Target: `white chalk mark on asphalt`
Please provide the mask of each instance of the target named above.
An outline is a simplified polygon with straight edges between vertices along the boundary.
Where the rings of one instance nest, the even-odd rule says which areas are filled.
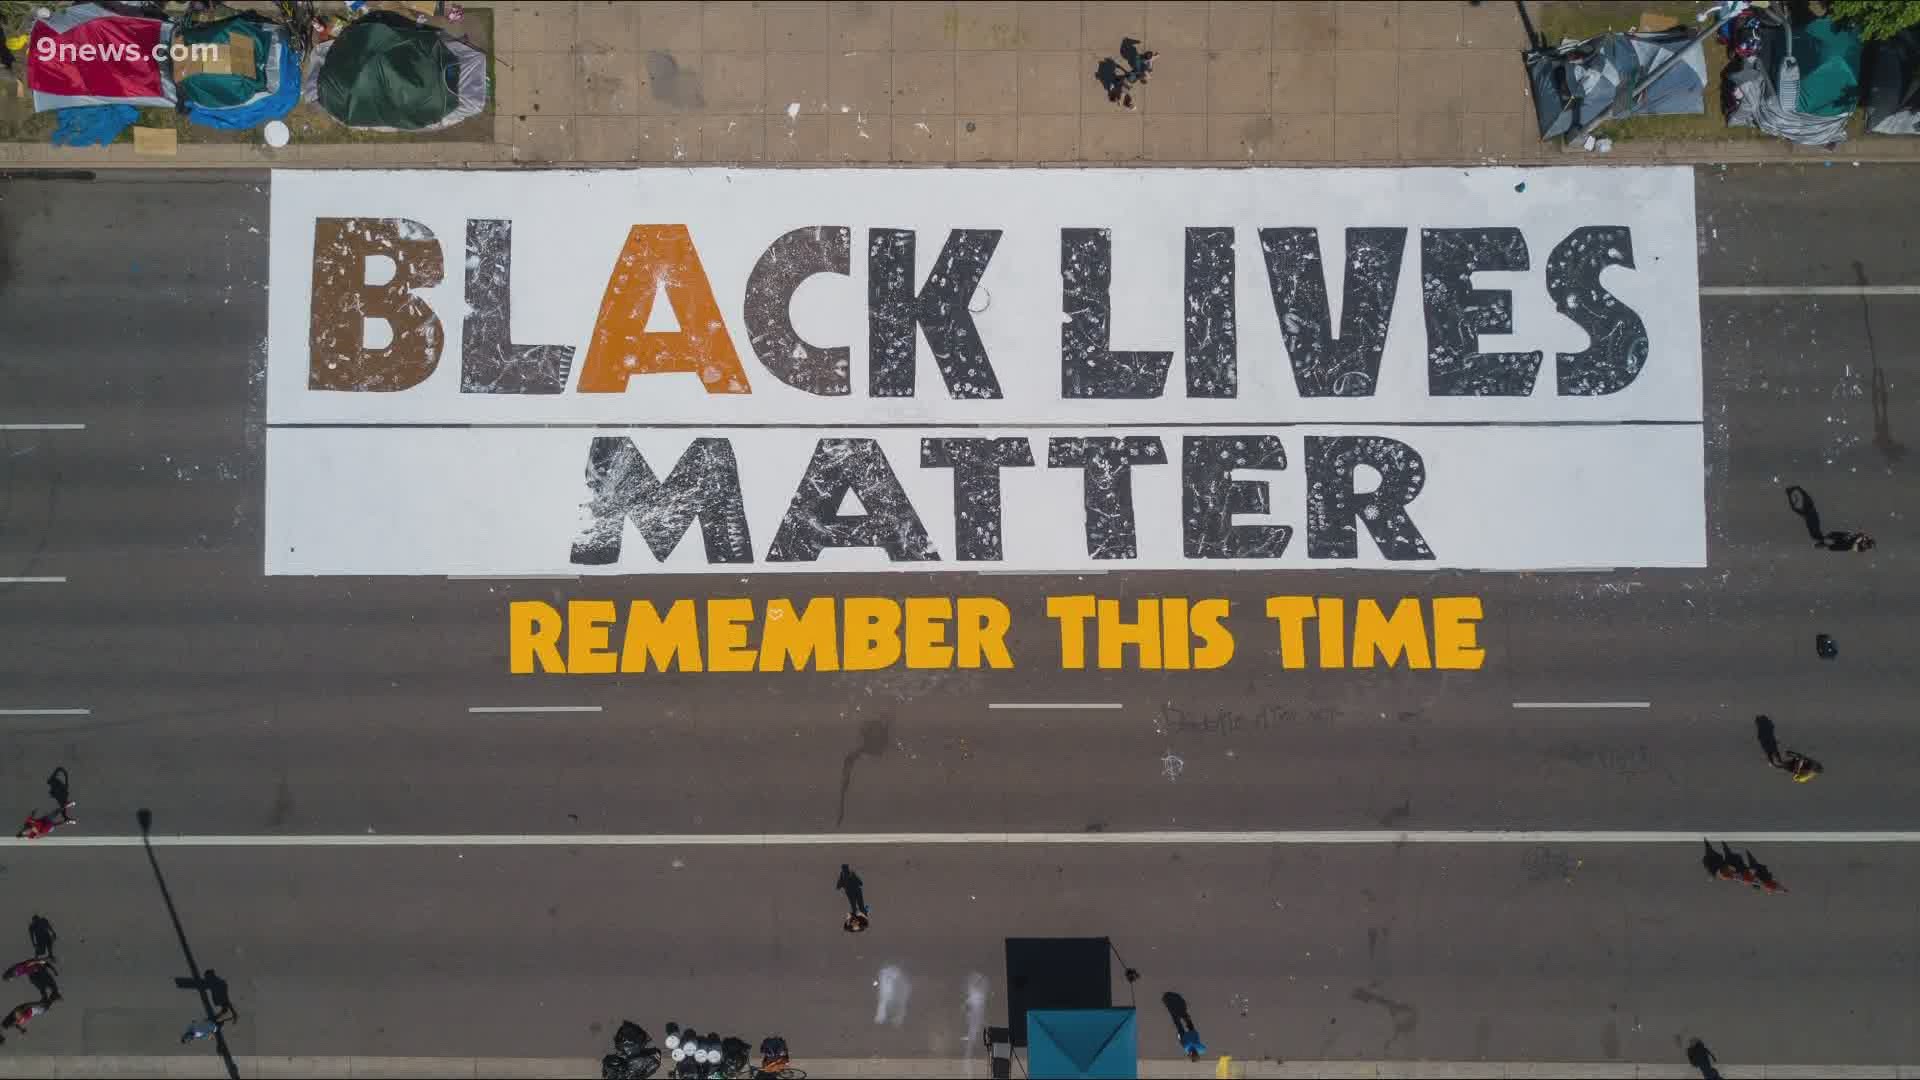
[[[1764,297],[1808,296],[1920,296],[1920,285],[1775,286],[1753,285],[1733,285],[1729,286],[1702,286],[1699,294],[1703,296],[1741,296]]]
[[[1118,710],[1123,708],[1123,703],[990,703],[987,708],[995,710]]]
[[[875,1025],[889,1023],[897,1027],[903,1024],[911,991],[911,984],[902,968],[897,965],[887,965],[880,970],[874,982],[876,990],[876,1009],[874,1019]]]
[[[77,423],[5,423],[0,425],[0,431],[54,431],[85,430],[86,425]]]
[[[1310,830],[1242,831],[858,833],[782,834],[313,834],[201,836],[154,835],[153,845],[187,848],[301,848],[396,847],[403,848],[734,847],[1096,845],[1118,846],[1227,845],[1344,846],[1433,845],[1699,845],[1706,836],[1744,845],[1920,844],[1920,831],[1744,831],[1719,824],[1700,830],[1662,831],[1492,830]],[[138,835],[73,835],[64,833],[38,840],[0,838],[0,847],[136,847],[142,842]]]
[[[1643,709],[1650,708],[1650,702],[1640,701],[1618,701],[1614,702],[1515,702],[1512,707],[1518,709]]]
[[[0,577],[0,584],[60,584],[68,582],[65,576],[20,576],[18,577]]]
[[[596,705],[550,705],[546,706],[472,706],[468,708],[468,713],[479,714],[510,713],[597,713],[603,711],[603,707]]]
[[[90,710],[85,708],[0,708],[0,716],[83,716],[90,715]]]

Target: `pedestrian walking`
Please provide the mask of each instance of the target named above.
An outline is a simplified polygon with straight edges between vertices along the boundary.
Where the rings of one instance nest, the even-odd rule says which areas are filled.
[[[1120,46],[1121,60],[1127,65],[1126,79],[1128,83],[1145,84],[1149,79],[1152,62],[1158,54],[1153,51],[1141,52],[1138,47],[1141,43],[1137,38],[1125,37]]]
[[[221,1025],[213,1019],[196,1019],[190,1023],[183,1033],[180,1039],[181,1044],[199,1040],[215,1036],[221,1031]]]
[[[50,963],[43,963],[27,974],[30,984],[40,992],[43,1003],[50,1005],[62,998],[56,978],[57,972]]]
[[[43,915],[37,913],[32,916],[29,926],[29,935],[31,946],[36,957],[45,957],[50,960],[54,958],[53,947],[57,937],[52,925]]]
[[[213,1018],[216,1022],[223,1025],[237,1022],[237,1011],[232,1002],[227,981],[213,969],[209,968],[204,973],[202,983],[215,1010]]]

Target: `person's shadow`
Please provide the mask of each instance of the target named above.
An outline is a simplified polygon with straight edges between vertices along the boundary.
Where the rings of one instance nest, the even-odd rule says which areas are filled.
[[[1777,763],[1780,758],[1780,747],[1776,737],[1774,725],[1770,718],[1763,714],[1755,717],[1756,736],[1769,763]]]
[[[1698,1070],[1704,1080],[1720,1080],[1721,1076],[1715,1067],[1716,1057],[1701,1039],[1695,1038],[1687,1045],[1687,1059],[1690,1065]]]
[[[1175,1026],[1177,1035],[1183,1035],[1187,1032],[1196,1029],[1183,995],[1170,991],[1163,994],[1162,1000]]]
[[[1703,839],[1705,851],[1701,859],[1701,863],[1710,877],[1718,878],[1722,870],[1727,864],[1727,859],[1714,846],[1710,839]]]
[[[1817,544],[1824,544],[1826,539],[1816,505],[1808,492],[1802,487],[1796,485],[1785,488],[1790,508],[1802,519],[1812,540]]]

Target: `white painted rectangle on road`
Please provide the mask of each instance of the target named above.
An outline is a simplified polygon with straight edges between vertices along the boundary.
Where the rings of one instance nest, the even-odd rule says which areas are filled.
[[[643,429],[275,428],[267,433],[266,569],[270,574],[594,574],[1021,570],[1078,574],[1096,570],[1317,568],[1525,570],[1594,564],[1697,568],[1706,558],[1702,436],[1693,425],[1502,428],[1421,427],[1376,460],[1387,481],[1340,472],[1384,434],[1371,428],[1273,428],[1223,435],[1211,428],[1116,431],[1133,444],[1129,467],[1071,467],[1057,440],[1020,429],[759,429],[734,432],[723,448],[708,434]],[[962,439],[995,440],[1032,464],[1001,469],[992,501],[931,459]],[[693,480],[681,496],[645,505],[630,501],[670,471]],[[1353,481],[1403,486],[1381,498],[1327,494]],[[1271,457],[1249,452],[1257,439],[1270,440]]]
[[[1130,569],[1701,567],[1704,563],[1701,343],[1693,175],[1682,167],[1533,169],[654,170],[528,173],[279,172],[273,177],[268,350],[267,570],[271,573],[494,574],[985,570],[1069,573]]]

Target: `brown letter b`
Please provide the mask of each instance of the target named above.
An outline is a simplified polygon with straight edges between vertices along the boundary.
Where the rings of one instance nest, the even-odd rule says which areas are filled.
[[[436,368],[444,344],[441,321],[415,291],[440,285],[443,279],[443,255],[438,241],[426,226],[400,218],[321,218],[316,220],[312,263],[309,388],[316,390],[389,392],[408,389],[423,382]],[[366,320],[376,318],[387,321],[392,341],[383,348],[369,350],[364,346]],[[371,256],[384,256],[394,263],[393,277],[379,286],[366,284],[367,261]]]

